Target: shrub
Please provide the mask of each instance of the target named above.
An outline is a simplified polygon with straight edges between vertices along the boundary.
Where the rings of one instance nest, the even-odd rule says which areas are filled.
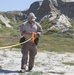
[[[0,19],[0,24],[4,26],[5,25]]]

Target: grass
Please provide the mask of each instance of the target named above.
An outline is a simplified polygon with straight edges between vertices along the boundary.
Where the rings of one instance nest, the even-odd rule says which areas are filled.
[[[74,52],[74,38],[70,37],[69,38],[67,34],[67,36],[65,35],[66,36],[65,38],[62,34],[58,34],[55,30],[55,32],[49,32],[51,31],[47,32],[46,30],[51,24],[51,23],[55,21],[56,20],[54,20],[50,22],[46,20],[45,22],[43,21],[41,21],[41,24],[43,28],[44,32],[44,34],[40,37],[39,42],[39,44],[37,46],[39,51],[46,51],[61,52]],[[0,30],[0,47],[3,46],[13,45],[14,44],[19,43],[19,42],[21,35],[20,37],[19,27],[17,26],[13,29],[11,29],[4,27],[1,29]],[[20,47],[19,45],[18,48]]]
[[[6,25],[1,21],[0,19],[0,24],[2,25]]]
[[[61,52],[74,52],[74,45],[73,47],[74,43],[74,39],[70,38],[67,38],[59,37],[55,34],[51,34],[49,35],[45,35],[41,36],[38,47],[39,50],[44,51],[48,51]]]
[[[70,22],[73,28],[74,28],[74,20],[70,20]]]
[[[59,32],[54,29],[50,31],[47,31],[47,28],[50,27],[53,22],[55,22],[56,19],[55,19],[51,21],[50,21],[46,19],[47,20],[44,20],[40,22],[42,26],[44,31],[44,35],[42,35],[39,42],[38,49],[40,51],[48,51],[61,52],[74,52],[74,45],[73,47],[74,43],[74,39],[72,34],[70,33],[61,33],[63,34],[59,33],[57,33]],[[74,21],[71,22],[71,23],[74,28]]]
[[[67,38],[59,36],[58,35],[57,33],[52,33],[54,34],[44,35],[44,34],[40,37],[39,42],[37,46],[39,51],[47,51],[60,52],[74,52],[74,39],[72,38]],[[21,37],[20,34],[19,29],[10,29],[5,27],[1,29],[0,30],[0,47],[5,46],[12,45],[18,43],[19,43],[20,37]],[[20,46],[17,47],[20,48]]]
[[[47,19],[43,19],[45,20],[41,20],[40,23],[41,24],[43,29],[46,29],[51,26],[51,25],[56,19],[50,21]]]
[[[74,66],[74,63],[72,62],[62,62],[62,64],[73,66]]]
[[[2,27],[0,30],[0,48],[2,46],[6,46],[18,43],[19,41],[20,36],[19,31],[20,30],[5,28],[7,27]]]

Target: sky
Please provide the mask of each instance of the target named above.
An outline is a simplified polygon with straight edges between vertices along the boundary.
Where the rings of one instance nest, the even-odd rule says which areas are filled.
[[[25,10],[29,8],[32,3],[36,1],[41,1],[39,0],[0,0],[0,11],[8,11],[21,10]],[[73,1],[74,1],[74,0],[73,0]]]
[[[0,11],[8,11],[21,10],[25,10],[29,8],[32,3],[36,1],[41,1],[39,0],[0,0]]]

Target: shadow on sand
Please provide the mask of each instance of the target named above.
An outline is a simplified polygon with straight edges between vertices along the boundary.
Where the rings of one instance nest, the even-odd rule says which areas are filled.
[[[7,70],[1,69],[0,70],[0,74],[3,73],[7,74],[10,73],[18,73],[18,71]]]
[[[0,74],[5,74],[3,75],[7,74],[11,74],[10,75],[13,73],[19,73],[19,75],[42,75],[41,72],[39,72],[35,71],[37,72],[33,71],[22,73],[21,73],[18,71],[17,70],[15,71],[10,70],[0,69]]]

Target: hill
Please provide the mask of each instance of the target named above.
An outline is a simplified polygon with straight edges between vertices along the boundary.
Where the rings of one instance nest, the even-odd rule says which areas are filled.
[[[15,11],[1,12],[0,15],[4,18],[3,22],[1,18],[0,20],[0,46],[12,45],[13,44],[18,43],[21,36],[20,35],[19,29],[20,25],[24,21],[27,19],[27,16],[29,12],[34,12],[37,17],[37,21],[40,22],[41,26],[42,25],[44,31],[40,41],[41,44],[38,45],[38,48],[40,48],[40,50],[49,50],[50,47],[50,51],[54,51],[54,49],[59,52],[60,50],[63,51],[67,46],[67,50],[73,52],[74,46],[73,48],[74,41],[73,43],[74,39],[74,23],[73,16],[74,18],[73,10],[74,10],[73,8],[74,2],[64,2],[61,0],[53,1],[55,0],[44,0],[42,1],[37,1],[31,4],[30,8],[28,10],[22,11]],[[8,24],[14,28],[9,28],[5,25]],[[53,45],[50,45],[50,41],[51,43]]]

